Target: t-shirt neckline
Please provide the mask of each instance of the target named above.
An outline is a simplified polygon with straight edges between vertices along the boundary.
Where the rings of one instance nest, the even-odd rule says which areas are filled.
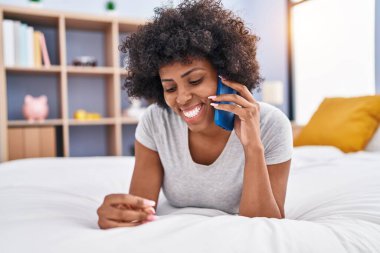
[[[188,131],[190,131],[186,123],[184,123],[184,127],[186,142],[186,151],[188,158],[194,166],[202,168],[208,168],[213,167],[218,164],[229,148],[230,144],[232,141],[233,135],[235,134],[234,129],[232,130],[226,143],[222,151],[215,161],[212,164],[208,165],[200,164],[194,161],[191,155],[189,145],[189,138]]]

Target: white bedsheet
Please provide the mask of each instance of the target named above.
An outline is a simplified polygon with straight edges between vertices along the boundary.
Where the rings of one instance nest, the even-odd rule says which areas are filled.
[[[180,209],[169,206],[161,193],[158,209],[159,220],[132,228],[119,228],[104,230],[98,229],[96,210],[102,202],[105,195],[112,193],[127,193],[134,163],[133,157],[58,158],[28,159],[0,164],[0,253],[29,252],[44,253],[59,252],[111,252],[276,252],[308,253],[319,252],[380,252],[380,153],[361,152],[350,154],[344,154],[332,147],[310,147],[295,148],[289,181],[285,208],[286,219],[251,218],[229,215],[217,210],[194,208],[186,208]]]

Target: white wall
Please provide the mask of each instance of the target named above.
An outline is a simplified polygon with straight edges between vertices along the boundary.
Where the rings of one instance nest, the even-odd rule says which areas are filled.
[[[150,18],[153,14],[153,9],[164,4],[172,3],[176,5],[181,1],[177,0],[114,0],[118,11],[118,16],[137,18]],[[41,0],[44,9],[65,11],[85,13],[94,14],[103,14],[105,11],[105,6],[106,0]],[[223,0],[222,2],[226,7],[236,11],[243,8],[242,3],[250,0]],[[12,5],[17,6],[29,6],[29,0],[0,0],[0,4]]]
[[[294,26],[293,35],[293,46],[295,97],[296,113],[295,121],[300,124],[306,124],[321,102],[326,97],[345,97],[375,94],[375,0],[320,0],[307,2],[293,7],[293,22]]]

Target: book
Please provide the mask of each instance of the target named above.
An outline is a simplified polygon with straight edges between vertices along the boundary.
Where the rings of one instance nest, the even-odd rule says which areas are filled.
[[[20,52],[21,44],[20,34],[21,26],[21,22],[19,21],[13,21],[14,29],[14,54],[15,64],[16,66],[20,66],[22,64],[21,55],[21,50]]]
[[[46,42],[44,34],[41,32],[39,32],[40,42],[41,49],[42,55],[44,66],[49,67],[51,65],[49,56],[46,44]]]
[[[14,66],[15,64],[15,52],[14,31],[14,25],[12,20],[8,20],[7,19],[3,20],[3,42],[4,62],[5,66]]]
[[[19,32],[20,36],[19,37],[20,41],[19,42],[19,49],[18,49],[20,53],[19,56],[19,65],[23,67],[27,67],[28,62],[27,57],[27,43],[28,45],[27,38],[27,25],[23,23],[21,23],[19,29],[20,27]]]
[[[33,47],[34,59],[34,66],[37,67],[41,67],[42,65],[42,56],[40,42],[40,35],[38,31],[34,31],[33,34],[33,43],[34,49]]]
[[[26,48],[27,53],[26,55],[27,60],[26,62],[28,67],[33,67],[34,65],[34,36],[33,38],[34,28],[29,26],[28,26],[26,31],[27,33],[27,38],[26,42],[27,50]]]

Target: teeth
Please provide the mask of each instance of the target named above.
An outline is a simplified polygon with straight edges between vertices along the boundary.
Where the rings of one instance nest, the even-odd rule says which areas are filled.
[[[200,105],[195,108],[189,111],[183,111],[184,115],[188,118],[191,118],[197,116],[200,111],[200,110],[202,106],[203,105]]]

